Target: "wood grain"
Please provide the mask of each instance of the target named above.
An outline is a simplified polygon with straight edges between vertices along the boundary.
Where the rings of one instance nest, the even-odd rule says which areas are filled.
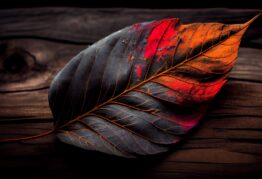
[[[159,9],[136,9],[114,8],[107,9],[105,8],[98,9],[78,8],[61,8],[58,7],[54,8],[15,9],[17,10],[8,9],[0,11],[0,38],[20,37],[28,37],[41,38],[66,42],[79,43],[92,43],[103,37],[128,25],[131,25],[135,23],[146,21],[159,20],[164,18],[173,17],[181,18],[182,23],[205,22],[237,23],[244,23],[260,12],[260,9],[251,9],[233,10],[220,8],[214,9],[200,9],[196,10],[180,9],[167,9],[163,10]],[[252,24],[252,28],[245,35],[244,41],[249,41],[255,38],[262,37],[261,18]]]
[[[19,142],[0,144],[0,164],[1,174],[11,177],[40,178],[84,178],[104,176],[121,178],[125,175],[129,177],[162,178],[214,178],[237,177],[257,177],[262,176],[262,72],[262,63],[261,38],[262,26],[260,17],[251,27],[239,52],[239,57],[226,85],[213,102],[206,116],[195,130],[189,134],[188,138],[174,147],[174,150],[166,154],[138,160],[127,160],[93,152],[88,152],[62,143],[56,140],[55,136],[51,135],[38,139]],[[48,106],[47,97],[49,84],[54,76],[73,56],[93,42],[106,35],[129,24],[142,21],[174,16],[182,17],[183,22],[216,21],[232,23],[243,22],[255,14],[260,10],[233,10],[227,9],[185,10],[108,9],[39,8],[26,9],[0,10],[0,127],[0,139],[27,136],[41,133],[53,128],[53,118]],[[20,65],[16,65],[18,60]]]

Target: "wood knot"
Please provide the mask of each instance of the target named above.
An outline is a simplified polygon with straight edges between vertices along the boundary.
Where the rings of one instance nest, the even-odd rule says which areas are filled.
[[[15,82],[23,80],[28,77],[28,76],[32,70],[32,68],[35,68],[37,64],[36,65],[36,60],[34,56],[27,51],[21,48],[15,47],[17,48],[7,49],[2,49],[6,47],[2,46],[0,51],[4,52],[1,54],[0,63],[0,82],[2,83],[6,83]]]
[[[16,53],[18,54],[14,53],[16,54],[13,54],[6,58],[3,63],[3,69],[8,73],[13,73],[11,74],[19,73],[24,70],[28,66],[26,60],[23,55]]]

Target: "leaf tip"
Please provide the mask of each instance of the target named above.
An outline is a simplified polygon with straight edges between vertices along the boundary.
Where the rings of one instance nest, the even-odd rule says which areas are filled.
[[[251,19],[244,24],[248,26],[253,22],[260,16],[261,16],[262,13],[259,13]]]

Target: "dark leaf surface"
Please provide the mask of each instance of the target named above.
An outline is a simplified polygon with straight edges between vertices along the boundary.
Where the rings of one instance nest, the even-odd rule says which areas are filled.
[[[179,19],[173,18],[159,21],[155,21],[136,24],[118,31],[97,42],[81,52],[70,61],[59,73],[53,81],[49,93],[49,103],[54,116],[58,138],[64,142],[73,145],[89,150],[93,150],[124,157],[135,157],[155,154],[167,151],[171,146],[181,140],[192,128],[196,126],[205,113],[209,103],[219,91],[226,81],[225,79],[235,63],[241,38],[252,20],[244,24],[228,25],[217,23],[198,23],[181,25]]]

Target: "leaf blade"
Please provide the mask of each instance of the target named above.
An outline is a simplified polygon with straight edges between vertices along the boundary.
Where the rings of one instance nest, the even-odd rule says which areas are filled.
[[[90,150],[96,150],[106,153],[129,157],[158,153],[166,151],[170,148],[170,144],[177,143],[190,130],[197,124],[204,114],[209,102],[218,92],[224,84],[226,76],[232,68],[237,56],[237,52],[241,38],[251,21],[242,25],[227,25],[216,23],[212,23],[180,25],[178,19],[166,19],[166,20],[137,24],[117,32],[98,42],[84,51],[59,74],[52,84],[50,95],[50,103],[57,103],[51,107],[58,124],[58,129],[69,130],[74,129],[76,124],[85,119],[85,125],[75,131],[82,130],[87,127],[97,132],[114,150],[106,151],[99,145]],[[92,82],[85,86],[84,92],[77,94],[77,90],[85,80],[86,70],[90,68],[97,70],[93,72],[96,76],[91,75]],[[62,100],[56,102],[53,97],[62,90],[64,96],[65,87],[69,92],[70,99]],[[64,84],[68,84],[72,80],[67,74],[72,74],[72,65],[77,76],[73,78],[73,87],[67,89]],[[67,143],[81,147],[81,144],[65,139],[69,137],[60,134],[60,139]],[[101,125],[93,125],[88,121],[93,121],[92,117],[106,125],[111,127],[101,129]],[[69,112],[63,112],[64,108],[58,109],[62,101]],[[123,134],[129,136],[127,143],[123,142]],[[92,95],[88,104],[85,102],[88,95]],[[95,56],[97,61],[93,62],[89,59]],[[78,99],[84,96],[84,101]],[[115,69],[115,65],[122,68]],[[70,101],[72,105],[65,105]],[[81,111],[78,109],[81,102]],[[135,145],[139,140],[139,146]],[[111,140],[107,141],[109,135]],[[58,113],[63,114],[58,117]],[[142,150],[137,150],[137,146]]]

